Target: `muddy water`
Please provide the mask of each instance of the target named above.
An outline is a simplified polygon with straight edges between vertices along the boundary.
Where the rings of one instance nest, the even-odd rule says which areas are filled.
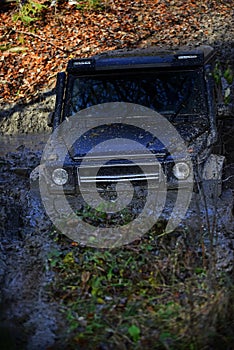
[[[46,125],[47,115],[52,108],[52,102],[46,101],[45,105],[33,106],[26,114],[21,110],[17,110],[6,116],[5,113],[0,127],[5,133],[0,139],[0,155],[1,175],[0,186],[1,194],[0,227],[0,316],[0,349],[4,349],[3,344],[9,344],[7,349],[43,350],[53,346],[58,330],[63,324],[59,311],[59,306],[51,301],[46,291],[46,287],[54,278],[48,268],[47,254],[57,246],[50,237],[51,223],[43,212],[38,209],[37,203],[30,195],[29,172],[40,163],[40,157],[49,135]],[[223,195],[216,205],[206,210],[202,207],[191,206],[188,216],[188,224],[192,233],[201,232],[201,226],[204,234],[207,213],[210,223],[216,222],[216,241],[218,261],[217,267],[220,271],[232,269],[233,255],[233,223],[231,212],[232,193],[229,188]],[[233,174],[232,149],[232,134],[228,128],[229,137],[224,138],[227,146],[228,164],[228,171],[227,176],[231,179]],[[40,113],[40,125],[37,125],[37,133],[32,133],[31,124],[32,116],[35,112]],[[22,119],[26,130],[20,129]],[[231,182],[227,180],[226,184],[228,189]],[[11,124],[8,118],[13,118]],[[193,203],[198,203],[196,197]],[[32,226],[32,216],[35,219]],[[210,244],[208,238],[206,244]]]
[[[11,171],[13,165],[25,164],[27,158],[35,163],[38,159],[33,150],[27,150],[20,142],[15,144],[17,151],[7,157],[9,163],[4,165],[5,179],[10,185],[3,185],[1,194],[6,211],[1,213],[1,221],[2,229],[0,233],[1,237],[0,256],[0,282],[1,286],[0,295],[0,349],[45,350],[53,347],[60,329],[66,327],[59,311],[59,305],[52,302],[46,291],[46,286],[53,281],[54,276],[48,268],[47,255],[53,249],[59,249],[50,237],[50,224],[40,211],[35,213],[36,206],[30,197],[28,174]],[[221,272],[226,271],[231,272],[233,261],[233,251],[231,246],[233,241],[233,228],[228,205],[231,201],[231,192],[226,192],[218,203],[218,210],[210,207],[208,211],[210,223],[217,216],[217,227],[215,240],[217,259],[217,270]],[[205,228],[204,224],[207,212],[199,209],[198,215],[196,205],[191,207],[188,217],[188,224],[192,233],[203,235]],[[38,225],[30,226],[30,218],[33,214],[38,220]],[[208,238],[205,243],[208,247],[210,243]],[[8,348],[3,347],[7,341]],[[193,203],[197,203],[196,198]]]
[[[33,152],[42,151],[43,151],[45,145],[48,139],[50,134],[48,133],[41,133],[39,134],[27,134],[5,135],[1,135],[0,138],[0,156],[3,157],[8,153],[16,152],[20,150],[20,146],[21,148],[22,149],[27,149]]]
[[[51,282],[51,274],[46,267],[48,254],[54,246],[54,242],[49,237],[50,222],[38,216],[38,224],[33,227],[29,224],[30,220],[32,201],[30,197],[29,176],[30,170],[39,164],[41,152],[47,139],[48,135],[43,134],[39,135],[31,135],[5,136],[1,138],[0,145],[1,178],[0,185],[2,205],[0,215],[0,233],[1,238],[0,249],[0,349],[21,349],[36,350],[46,349],[54,344],[56,331],[59,318],[58,313],[58,306],[48,301],[48,297],[45,290],[46,285]]]
[[[14,106],[6,105],[0,112],[0,163],[1,169],[0,190],[1,194],[0,225],[0,314],[0,349],[12,349],[39,350],[46,349],[53,345],[55,341],[58,324],[63,324],[58,312],[58,306],[49,301],[45,287],[51,282],[52,276],[47,267],[48,263],[47,256],[55,244],[50,238],[50,222],[42,215],[36,212],[37,221],[33,227],[30,223],[30,216],[35,214],[34,205],[30,193],[29,175],[31,170],[39,164],[42,151],[49,135],[50,130],[47,126],[47,116],[53,110],[54,102],[54,96],[50,96],[35,104],[24,106]]]

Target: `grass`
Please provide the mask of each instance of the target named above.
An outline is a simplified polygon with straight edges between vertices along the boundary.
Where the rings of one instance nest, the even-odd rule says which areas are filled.
[[[90,10],[88,11],[102,10],[106,8],[108,4],[108,1],[94,0],[88,0],[82,1],[82,0],[77,2],[76,8],[80,10]]]
[[[32,0],[28,0],[27,2],[22,5],[20,5],[20,1],[17,1],[18,5],[18,12],[14,13],[12,17],[14,21],[21,21],[25,26],[29,26],[32,23],[36,21],[40,20],[42,14],[45,9],[48,7],[44,5]]]
[[[59,302],[67,327],[60,335],[56,348],[73,349],[189,349],[230,349],[233,341],[231,329],[231,318],[232,312],[230,308],[232,287],[230,277],[225,274],[217,274],[213,267],[209,265],[209,252],[199,250],[199,243],[192,245],[186,232],[178,232],[157,239],[157,232],[153,231],[140,240],[121,248],[110,250],[84,248],[55,232],[51,235],[58,245],[58,250],[51,252],[48,257],[49,266],[55,273],[55,277],[49,288],[51,299]]]

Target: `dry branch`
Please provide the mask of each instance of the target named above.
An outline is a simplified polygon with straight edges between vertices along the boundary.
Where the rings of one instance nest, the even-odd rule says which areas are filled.
[[[45,42],[50,45],[55,47],[57,49],[63,52],[70,52],[70,49],[65,49],[57,45],[52,42],[47,40],[47,39],[40,36],[34,33],[20,30],[13,29],[15,33],[17,33],[25,35],[32,36],[40,40]]]

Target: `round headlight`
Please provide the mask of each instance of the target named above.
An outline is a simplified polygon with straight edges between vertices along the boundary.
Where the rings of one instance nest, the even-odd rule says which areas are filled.
[[[181,163],[176,163],[174,167],[173,168],[173,173],[175,177],[179,180],[185,180],[190,174],[190,170],[189,166],[185,163],[183,162],[179,162]]]
[[[61,168],[57,168],[59,169],[55,169],[52,174],[52,178],[55,184],[58,185],[62,185],[60,186],[65,185],[68,180],[68,174],[66,170]]]

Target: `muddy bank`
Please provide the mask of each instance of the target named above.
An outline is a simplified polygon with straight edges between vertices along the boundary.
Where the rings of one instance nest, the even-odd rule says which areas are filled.
[[[40,162],[41,154],[50,132],[47,122],[48,115],[53,109],[55,96],[51,94],[46,96],[39,102],[27,105],[5,105],[0,114],[0,130],[1,134],[0,147],[0,157],[1,175],[0,186],[2,207],[0,213],[0,235],[1,239],[0,250],[0,281],[1,285],[0,296],[0,349],[25,349],[32,350],[46,349],[53,345],[60,318],[58,311],[58,306],[49,300],[46,291],[46,286],[51,282],[52,276],[48,268],[48,253],[53,249],[54,243],[49,236],[51,224],[48,219],[38,214],[38,221],[32,225],[31,219],[32,211],[38,210],[36,206],[34,210],[30,194],[29,174]]]
[[[49,128],[47,124],[48,118],[49,113],[53,111],[55,100],[55,96],[53,91],[42,94],[40,98],[35,102],[28,103],[27,105],[17,104],[5,104],[0,106],[0,134],[3,135],[28,134],[40,134],[47,133],[51,132],[51,128]]]
[[[47,254],[53,247],[53,242],[49,237],[50,222],[41,216],[41,225],[30,225],[31,208],[32,202],[30,198],[29,173],[38,163],[40,159],[40,152],[29,149],[22,145],[17,147],[17,150],[0,159],[2,175],[0,185],[2,205],[0,215],[1,226],[0,231],[1,240],[0,251],[0,280],[1,284],[0,299],[1,318],[0,323],[0,348],[4,350],[7,343],[10,349],[46,349],[54,343],[56,330],[59,317],[57,308],[48,298],[44,289],[50,282],[52,277],[47,268]]]

